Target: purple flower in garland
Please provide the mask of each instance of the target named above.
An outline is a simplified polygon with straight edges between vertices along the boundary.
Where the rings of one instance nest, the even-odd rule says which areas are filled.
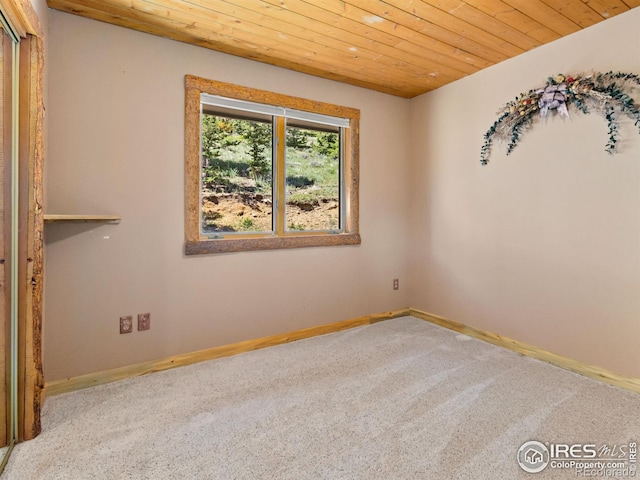
[[[544,88],[536,90],[536,94],[540,94],[540,98],[538,102],[538,108],[539,106],[541,116],[546,116],[549,110],[557,109],[558,113],[562,116],[570,117],[569,116],[566,103],[567,101],[567,87],[566,83],[562,83],[558,84],[547,84]]]
[[[600,112],[607,119],[609,130],[609,140],[605,148],[608,153],[614,153],[618,139],[618,122],[615,113],[623,113],[633,118],[640,131],[640,108],[624,90],[640,86],[640,76],[635,74],[607,72],[567,77],[561,74],[548,78],[545,86],[519,95],[515,100],[507,103],[498,113],[498,118],[485,134],[481,154],[481,164],[487,165],[493,139],[497,138],[508,141],[507,156],[515,148],[525,128],[529,127],[535,118],[544,117],[551,111],[557,111],[559,115],[569,118],[569,107],[573,106],[586,114],[594,110]]]

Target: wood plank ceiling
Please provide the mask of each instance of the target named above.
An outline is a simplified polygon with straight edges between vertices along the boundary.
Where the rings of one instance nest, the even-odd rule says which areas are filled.
[[[51,8],[209,48],[215,50],[407,98],[413,97],[629,10],[640,5],[639,0],[47,0]]]

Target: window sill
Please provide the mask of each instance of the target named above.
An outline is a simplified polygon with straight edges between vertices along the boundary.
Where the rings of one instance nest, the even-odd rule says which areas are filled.
[[[331,234],[327,235],[306,235],[277,237],[239,238],[209,239],[197,241],[187,241],[185,244],[185,256],[219,253],[247,251],[300,248],[311,247],[335,246],[346,245],[357,245],[361,244],[361,238],[359,234]]]

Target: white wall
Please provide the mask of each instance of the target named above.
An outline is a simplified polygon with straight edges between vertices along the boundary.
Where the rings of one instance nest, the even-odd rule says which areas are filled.
[[[624,374],[640,377],[640,322],[640,135],[624,120],[620,152],[612,157],[603,152],[608,130],[602,116],[574,114],[570,121],[553,118],[528,132],[511,156],[504,156],[504,145],[495,145],[489,166],[481,167],[478,157],[483,135],[496,118],[495,111],[518,93],[543,84],[548,74],[612,69],[640,73],[639,8],[415,99],[408,101],[57,12],[51,12],[48,56],[50,141],[46,169],[47,212],[122,214],[121,225],[48,225],[46,233],[45,377],[49,381],[305,327],[405,307],[409,305]],[[183,257],[183,81],[185,73],[361,109],[361,246],[231,254],[188,258]],[[148,332],[118,335],[118,316],[151,311],[153,328]],[[401,278],[401,291],[391,291],[391,278]]]
[[[571,120],[552,118],[536,124],[507,158],[504,144],[495,144],[489,166],[481,167],[478,157],[484,134],[497,117],[495,111],[521,92],[543,85],[550,74],[613,70],[640,73],[640,9],[636,9],[412,100],[412,205],[411,224],[412,306],[476,327],[517,339],[571,358],[640,378],[640,134],[630,121],[624,119],[619,153],[611,157],[603,151],[608,137],[604,116],[573,114]],[[633,98],[640,100],[640,89],[635,90]]]
[[[345,319],[409,306],[409,288],[392,291],[392,278],[407,279],[408,181],[408,101],[66,14],[52,11],[49,20],[49,153],[46,171],[47,213],[98,213],[123,215],[120,225],[48,225],[46,232],[46,265],[45,378],[49,381]],[[184,74],[193,75],[361,109],[360,206],[361,246],[320,248],[183,257],[184,221]],[[119,316],[151,311],[151,331],[119,335]]]

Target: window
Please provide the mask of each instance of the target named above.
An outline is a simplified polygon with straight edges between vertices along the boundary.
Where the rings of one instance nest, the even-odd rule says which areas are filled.
[[[358,229],[358,138],[359,110],[188,76],[186,81],[185,134],[185,180],[186,204],[185,231],[186,255],[249,250],[361,244]]]

